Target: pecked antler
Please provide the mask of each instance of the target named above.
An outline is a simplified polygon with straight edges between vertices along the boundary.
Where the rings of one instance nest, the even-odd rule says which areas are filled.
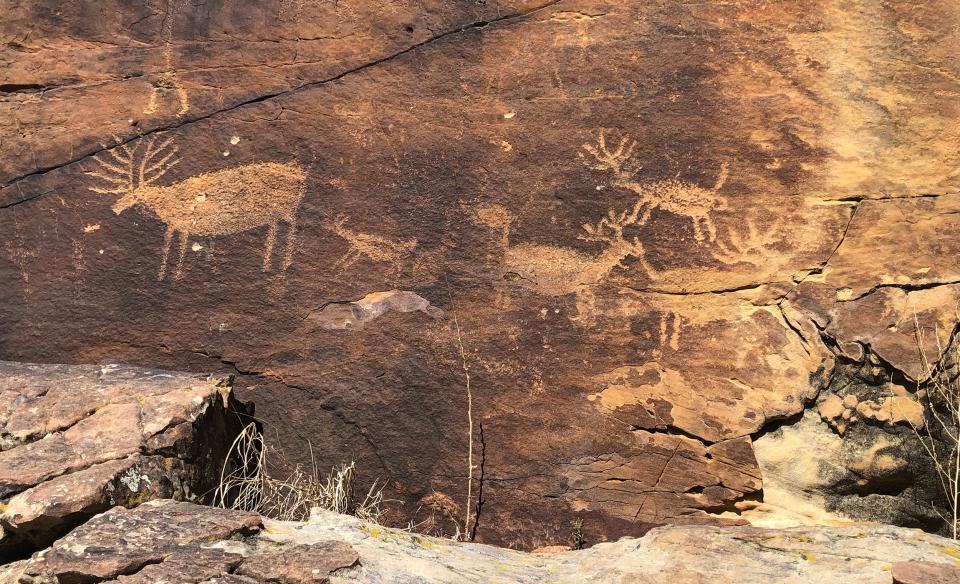
[[[133,159],[135,150],[127,144],[123,143],[119,137],[113,136],[116,146],[111,148],[105,144],[101,144],[112,160],[106,160],[96,155],[93,160],[99,165],[99,169],[85,172],[89,175],[107,183],[105,187],[88,187],[94,192],[104,194],[119,194],[128,192],[134,189]]]
[[[727,236],[729,244],[718,238],[715,243],[717,248],[710,253],[718,260],[725,264],[734,264],[744,261],[753,263],[762,261],[767,254],[770,246],[778,240],[776,236],[782,232],[782,219],[773,220],[764,230],[757,227],[756,219],[748,218],[744,223],[746,227],[746,232],[730,229]]]
[[[180,158],[174,158],[180,149],[175,145],[167,151],[173,141],[173,137],[168,137],[155,147],[155,139],[151,137],[148,141],[146,148],[139,167],[139,186],[145,186],[151,184],[160,178],[175,165],[179,163]]]
[[[103,186],[88,187],[91,191],[103,194],[119,194],[128,193],[139,187],[148,185],[159,179],[171,168],[180,162],[175,157],[178,152],[178,146],[169,147],[173,141],[173,137],[166,138],[159,143],[152,137],[146,140],[146,148],[138,166],[135,161],[138,145],[131,146],[127,143],[123,143],[119,137],[114,136],[115,146],[111,148],[105,144],[102,145],[108,157],[96,156],[92,159],[99,165],[96,170],[86,171],[86,174],[107,183]]]
[[[585,164],[592,169],[602,171],[612,170],[619,178],[631,178],[639,169],[630,169],[627,165],[631,158],[637,142],[626,135],[621,138],[616,148],[611,151],[606,142],[605,132],[601,129],[596,145],[584,144],[583,149],[593,157],[594,161],[589,161],[583,152],[578,153],[579,157],[585,160]]]

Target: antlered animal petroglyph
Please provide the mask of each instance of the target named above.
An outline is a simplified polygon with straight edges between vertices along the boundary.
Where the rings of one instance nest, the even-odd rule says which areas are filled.
[[[166,226],[161,263],[157,279],[163,280],[167,272],[169,254],[174,235],[178,235],[178,256],[173,275],[178,280],[181,276],[189,236],[221,236],[267,226],[262,270],[269,271],[279,223],[286,223],[288,227],[281,267],[285,271],[292,262],[297,226],[296,214],[304,194],[306,174],[296,162],[279,163],[273,162],[250,164],[197,175],[167,186],[154,186],[155,182],[179,162],[177,147],[172,145],[172,137],[159,141],[148,139],[142,155],[137,157],[138,145],[121,144],[107,152],[109,158],[95,158],[100,168],[87,173],[103,182],[104,186],[90,188],[93,192],[122,195],[111,208],[117,215],[134,205],[142,205],[154,213]]]
[[[596,145],[584,144],[583,148],[594,160],[587,159],[583,152],[579,153],[589,167],[596,170],[613,172],[615,186],[632,191],[638,196],[638,203],[645,208],[640,223],[645,222],[654,208],[659,208],[675,214],[688,217],[692,220],[695,239],[700,243],[707,237],[711,241],[716,240],[716,228],[710,213],[728,208],[726,198],[719,194],[728,176],[728,164],[723,163],[714,186],[710,189],[673,179],[642,184],[634,180],[634,176],[640,169],[630,160],[637,143],[626,136],[622,137],[616,148],[612,150],[607,146],[605,133],[601,131]]]
[[[417,239],[393,241],[380,236],[356,231],[345,226],[349,217],[339,214],[334,220],[323,225],[348,242],[348,250],[334,265],[334,269],[343,270],[348,268],[364,256],[375,262],[391,262],[391,267],[390,271],[394,273],[401,269],[403,260],[414,250],[417,244]]]
[[[579,235],[578,239],[605,243],[606,247],[599,255],[593,255],[568,248],[533,243],[509,244],[509,230],[514,218],[507,209],[499,205],[487,205],[476,209],[476,222],[499,231],[504,245],[503,272],[519,275],[519,284],[546,295],[562,295],[581,292],[605,279],[613,269],[630,257],[636,258],[652,277],[655,271],[645,262],[643,244],[636,237],[629,239],[623,236],[624,228],[639,222],[640,205],[617,214],[612,210],[595,224],[583,224],[584,234]]]

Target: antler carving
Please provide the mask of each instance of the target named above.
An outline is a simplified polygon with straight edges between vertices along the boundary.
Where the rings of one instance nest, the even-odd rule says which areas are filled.
[[[611,209],[606,217],[601,218],[595,225],[588,223],[581,225],[587,235],[579,235],[578,239],[586,241],[596,241],[610,243],[623,240],[623,230],[626,226],[644,222],[638,219],[640,212],[644,206],[644,201],[637,201],[633,207],[618,214]]]
[[[139,185],[143,186],[151,184],[160,178],[175,165],[179,163],[180,159],[175,157],[179,150],[179,147],[175,145],[167,151],[173,141],[173,137],[168,137],[155,147],[155,141],[152,137],[148,140],[145,152],[142,158],[139,170]],[[158,161],[156,157],[160,157]]]
[[[612,150],[607,146],[605,132],[600,130],[597,145],[584,144],[582,148],[594,158],[593,162],[587,160],[583,152],[579,152],[578,156],[585,160],[585,164],[592,169],[602,171],[612,170],[619,178],[631,178],[641,168],[630,168],[630,161],[637,142],[626,135],[621,138],[616,148]]]
[[[111,149],[107,144],[102,145],[106,152],[106,157],[98,156],[92,157],[99,168],[85,173],[104,182],[103,186],[88,187],[94,192],[102,194],[119,194],[128,193],[141,186],[147,186],[160,178],[171,168],[179,163],[177,146],[171,146],[174,137],[164,138],[158,145],[156,138],[150,137],[145,141],[146,146],[138,167],[135,160],[139,144],[132,146],[114,135],[115,146]]]
[[[781,219],[774,220],[765,230],[758,229],[755,219],[747,219],[745,223],[746,227],[746,233],[729,230],[727,237],[729,244],[725,243],[720,239],[716,240],[716,249],[712,253],[713,257],[725,264],[735,264],[742,261],[762,261],[770,243],[776,241],[775,237],[781,227]]]

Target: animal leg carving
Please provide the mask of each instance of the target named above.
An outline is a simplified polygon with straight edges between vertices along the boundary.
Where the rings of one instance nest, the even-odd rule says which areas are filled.
[[[164,236],[164,240],[162,252],[162,259],[158,275],[158,280],[163,280],[166,274],[170,249],[171,247],[172,239],[175,229],[171,226],[167,226]]]
[[[336,269],[345,270],[354,264],[362,255],[360,252],[351,249],[347,252],[334,264],[333,268]]]
[[[716,241],[717,235],[717,231],[712,219],[708,216],[705,216],[700,219],[706,228],[710,242]]]
[[[286,235],[285,246],[284,253],[281,266],[283,271],[286,271],[292,263],[297,232],[297,222],[295,217],[288,221],[289,228]]]
[[[682,318],[676,313],[661,314],[659,321],[659,340],[660,346],[654,353],[656,358],[662,357],[663,353],[668,347],[674,351],[679,350],[680,330],[682,326]]]
[[[173,273],[174,279],[178,280],[183,277],[182,269],[187,248],[189,233],[181,231],[179,234],[178,257],[177,264]]]
[[[270,224],[266,235],[265,246],[263,254],[263,260],[262,271],[269,271],[271,264],[271,258],[275,242],[279,223],[275,222]]]

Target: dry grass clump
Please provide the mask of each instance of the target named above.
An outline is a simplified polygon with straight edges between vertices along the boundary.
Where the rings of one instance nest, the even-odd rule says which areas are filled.
[[[356,497],[354,491],[355,462],[341,465],[322,477],[314,461],[308,470],[297,464],[287,477],[277,478],[267,474],[267,450],[262,434],[255,424],[249,424],[233,442],[222,470],[219,485],[214,494],[214,505],[223,508],[252,511],[278,520],[307,521],[313,508],[317,508],[355,516],[365,521],[376,523],[382,513],[381,506],[384,502],[382,490],[375,481],[361,500]]]
[[[948,504],[949,517],[943,517],[949,527],[953,539],[957,539],[960,534],[960,340],[954,330],[947,351],[941,346],[939,330],[934,330],[937,341],[937,361],[930,363],[924,350],[924,332],[917,321],[916,328],[921,362],[926,379],[919,384],[918,395],[924,401],[927,421],[923,429],[914,427],[914,431],[932,462]]]

